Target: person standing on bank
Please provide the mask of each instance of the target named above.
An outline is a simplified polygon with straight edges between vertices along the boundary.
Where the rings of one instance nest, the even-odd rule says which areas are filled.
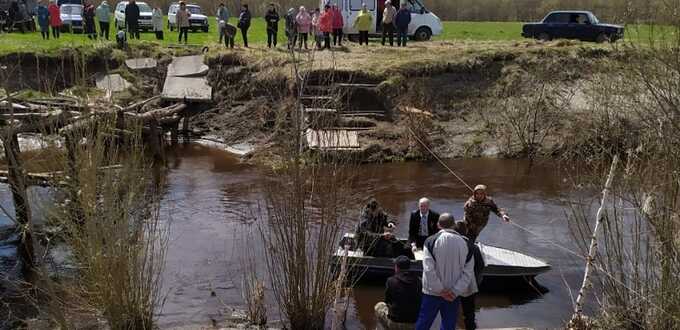
[[[268,48],[272,48],[272,45],[275,49],[277,45],[278,24],[279,26],[280,17],[276,9],[276,5],[274,3],[270,3],[269,8],[265,16],[267,27],[267,36]]]
[[[411,262],[407,256],[399,256],[394,260],[395,268],[395,275],[387,279],[385,295],[385,301],[377,303],[374,308],[378,322],[387,330],[410,330],[414,328],[417,320],[421,303],[422,293],[422,286],[420,278],[414,273],[409,271]]]
[[[229,21],[229,16],[230,18],[229,12],[224,3],[220,3],[217,10],[216,15],[217,21],[224,21],[226,25]],[[220,42],[221,44],[221,39]]]
[[[510,222],[510,218],[504,211],[500,210],[491,197],[487,196],[486,191],[487,187],[484,185],[477,185],[474,189],[473,194],[467,201],[464,206],[464,220],[466,224],[467,234],[466,236],[474,243],[488,222],[490,213],[491,211],[506,222]]]
[[[368,10],[367,5],[364,3],[361,11],[357,17],[354,23],[354,28],[358,30],[359,34],[359,45],[362,45],[364,42],[368,47],[368,35],[370,28],[373,23],[373,18],[372,14]]]
[[[164,38],[163,27],[164,27],[163,20],[163,16],[162,9],[158,6],[152,10],[152,23],[154,32],[157,40],[163,40]]]
[[[181,1],[179,9],[176,14],[177,25],[179,29],[178,42],[182,44],[182,36],[184,36],[184,43],[187,44],[188,42],[188,35],[190,24],[189,18],[191,15],[189,11],[187,10],[185,1]]]
[[[96,9],[90,1],[85,1],[83,10],[84,30],[85,33],[90,40],[97,40],[97,34],[95,26]]]
[[[110,18],[111,12],[110,7],[107,1],[102,1],[98,7],[97,6],[96,13],[97,19],[99,23],[99,34],[100,38],[104,39],[109,40],[110,28]]]
[[[397,45],[401,47],[406,47],[408,36],[408,28],[411,21],[411,14],[407,4],[405,2],[401,4],[401,7],[396,15],[394,20],[395,26],[397,30]]]
[[[130,39],[140,39],[140,35],[139,30],[138,23],[140,15],[140,11],[139,7],[136,3],[135,0],[131,0],[125,7],[125,20],[128,32],[130,36]]]
[[[311,30],[312,22],[312,18],[310,14],[309,14],[304,6],[301,6],[298,13],[296,17],[296,21],[299,43],[299,49],[301,50],[304,43],[304,48],[308,50],[308,36]]]
[[[322,34],[323,41],[323,45],[322,49],[331,49],[331,34],[333,30],[333,14],[331,10],[330,5],[325,5],[324,10],[321,14],[319,21],[319,27]]]
[[[290,8],[284,18],[285,20],[285,31],[287,39],[287,47],[289,50],[293,50],[296,44],[297,38],[297,30],[296,13],[294,8]]]
[[[342,47],[343,32],[344,24],[344,20],[342,14],[337,5],[338,4],[333,4],[331,9],[333,21],[332,23],[333,33],[333,45]]]
[[[474,258],[467,262],[468,248],[466,239],[453,230],[454,220],[452,215],[445,213],[440,216],[438,222],[439,232],[426,240],[424,247],[422,289],[423,295],[418,318],[416,325],[416,330],[429,330],[437,315],[441,313],[441,330],[448,330],[455,329],[461,296],[467,296],[477,291],[477,287],[474,272]]]
[[[52,35],[54,39],[58,39],[60,36],[60,31],[62,23],[60,16],[60,9],[57,5],[55,0],[50,0],[50,3],[48,7],[50,24]]]
[[[247,4],[243,4],[242,9],[239,15],[239,20],[237,26],[241,31],[242,36],[245,48],[248,48],[248,38],[247,36],[248,30],[251,24],[251,20],[252,16],[250,12]]]
[[[394,46],[394,19],[397,13],[397,11],[393,5],[392,5],[390,0],[385,1],[385,8],[383,12],[382,23],[382,45],[385,46],[386,36],[389,40],[390,46]]]
[[[38,24],[40,29],[42,38],[45,40],[49,40],[50,31],[49,30],[49,24],[50,14],[48,9],[45,5],[43,1],[40,1],[38,5],[35,10],[37,17]]]
[[[422,249],[425,241],[428,237],[437,233],[438,229],[437,225],[440,215],[436,212],[430,210],[430,200],[424,197],[418,201],[418,209],[411,213],[409,223],[409,238],[408,240],[412,247],[418,249]]]

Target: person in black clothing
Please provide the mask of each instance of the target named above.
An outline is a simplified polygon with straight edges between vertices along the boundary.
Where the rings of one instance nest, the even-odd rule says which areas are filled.
[[[277,38],[278,26],[280,17],[276,10],[275,4],[271,2],[270,7],[265,16],[265,19],[267,23],[267,38],[268,48],[275,47],[277,46]]]
[[[126,5],[125,12],[125,20],[127,28],[129,34],[131,39],[140,39],[138,23],[140,15],[140,10],[138,6],[135,1],[136,0],[132,0]]]
[[[84,32],[90,40],[97,40],[97,35],[95,27],[95,8],[89,1],[85,1],[84,4],[83,14],[84,22]]]
[[[8,32],[12,32],[15,26],[19,27],[20,31],[23,35],[24,31],[24,27],[23,18],[19,5],[18,1],[13,1],[10,5],[8,12]]]
[[[248,44],[247,33],[251,23],[251,14],[250,12],[247,4],[243,4],[242,7],[241,13],[240,13],[237,27],[241,30],[242,35],[244,44],[244,47],[248,48]]]
[[[462,313],[464,320],[465,330],[477,330],[475,310],[476,308],[475,296],[476,298],[476,292],[468,296],[461,296],[461,301]],[[455,223],[454,230],[459,234],[467,237],[468,233],[467,227],[467,223],[464,221],[456,221]]]
[[[426,238],[438,232],[439,230],[437,226],[438,220],[440,215],[436,212],[430,210],[430,200],[426,198],[421,198],[419,201],[419,208],[411,213],[409,224],[409,242],[414,248],[422,249],[424,243]]]
[[[400,256],[395,259],[395,275],[389,278],[386,283],[385,302],[379,302],[375,307],[375,312],[379,323],[386,329],[391,330],[414,329],[419,314],[421,301],[422,287],[422,282],[420,278],[409,270],[411,262],[406,256]]]
[[[386,215],[375,199],[371,199],[362,212],[361,219],[356,231],[360,248],[364,251],[365,255],[376,257],[387,257],[391,258],[402,255],[412,256],[411,251],[404,247],[403,243],[399,242],[391,232],[396,226],[394,222],[389,221]]]

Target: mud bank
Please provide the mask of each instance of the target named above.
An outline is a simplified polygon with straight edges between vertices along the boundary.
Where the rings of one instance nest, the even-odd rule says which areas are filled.
[[[301,108],[331,109],[341,114],[334,119],[333,128],[357,131],[359,147],[351,151],[365,162],[383,162],[430,159],[422,144],[428,145],[443,158],[469,158],[480,157],[511,158],[527,156],[526,145],[523,149],[516,133],[504,126],[509,105],[503,102],[511,99],[526,103],[539,99],[538,86],[550,86],[549,94],[557,90],[571,95],[555,126],[537,145],[531,147],[532,155],[553,157],[567,148],[564,137],[573,134],[572,118],[587,112],[585,90],[593,77],[606,75],[613,62],[620,62],[622,56],[612,48],[595,47],[579,43],[560,42],[541,44],[533,42],[515,43],[421,43],[405,50],[386,47],[367,49],[354,46],[334,52],[296,53],[255,49],[231,51],[214,49],[205,55],[209,69],[208,80],[213,89],[213,104],[192,108],[195,113],[188,128],[193,137],[209,137],[226,145],[249,145],[253,150],[244,156],[254,162],[275,157],[281,144],[290,138],[292,112]],[[4,79],[1,87],[9,91],[29,89],[52,93],[77,86],[93,86],[94,75],[116,72],[132,83],[130,90],[113,97],[122,106],[158,94],[162,88],[165,66],[173,55],[199,54],[201,49],[134,49],[127,52],[104,48],[86,53],[77,50],[58,55],[12,54],[0,58],[6,77],[11,67],[13,79]],[[148,55],[159,60],[158,69],[143,75],[129,71],[122,65],[123,59]]]

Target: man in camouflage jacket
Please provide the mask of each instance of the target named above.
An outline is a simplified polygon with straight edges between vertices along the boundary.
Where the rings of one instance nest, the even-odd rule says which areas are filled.
[[[486,185],[477,185],[474,190],[473,195],[466,201],[464,208],[464,219],[467,229],[467,237],[473,241],[475,241],[488,222],[490,212],[494,213],[508,223],[511,219],[504,211],[500,210],[493,200],[486,195]]]

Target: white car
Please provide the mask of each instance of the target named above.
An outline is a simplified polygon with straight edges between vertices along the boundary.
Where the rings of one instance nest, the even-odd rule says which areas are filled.
[[[83,5],[73,4],[64,4],[60,6],[60,16],[62,23],[62,30],[67,31],[74,33],[77,31],[82,33],[84,29],[83,20],[82,13],[83,15]]]
[[[382,12],[385,0],[330,0],[330,4],[337,4],[343,16],[344,24],[343,32],[348,35],[358,34],[358,32],[353,26],[357,16],[362,9],[362,4],[366,4],[373,17],[373,23],[369,34],[374,35],[381,34],[382,26],[379,20],[382,16]],[[411,20],[408,30],[408,35],[414,39],[420,41],[424,41],[428,40],[433,36],[440,35],[443,31],[443,26],[441,20],[433,13],[426,9],[420,0],[402,0],[406,1],[411,12]],[[320,4],[322,8],[329,1],[325,0],[321,0]],[[400,1],[393,0],[392,3],[398,4],[394,7],[398,10]]]
[[[208,17],[203,14],[200,6],[194,4],[190,4],[185,6],[191,15],[189,18],[190,28],[195,32],[201,30],[205,32],[209,31]],[[177,28],[177,23],[176,14],[179,9],[179,3],[173,3],[169,6],[168,13],[168,27],[170,31],[172,31]]]
[[[148,31],[153,30],[152,17],[152,9],[147,3],[143,2],[136,2],[136,3],[140,10],[140,16],[138,22],[138,27],[139,31]],[[126,28],[125,13],[125,9],[129,1],[122,1],[117,4],[115,9],[114,16],[115,27],[122,29]]]

